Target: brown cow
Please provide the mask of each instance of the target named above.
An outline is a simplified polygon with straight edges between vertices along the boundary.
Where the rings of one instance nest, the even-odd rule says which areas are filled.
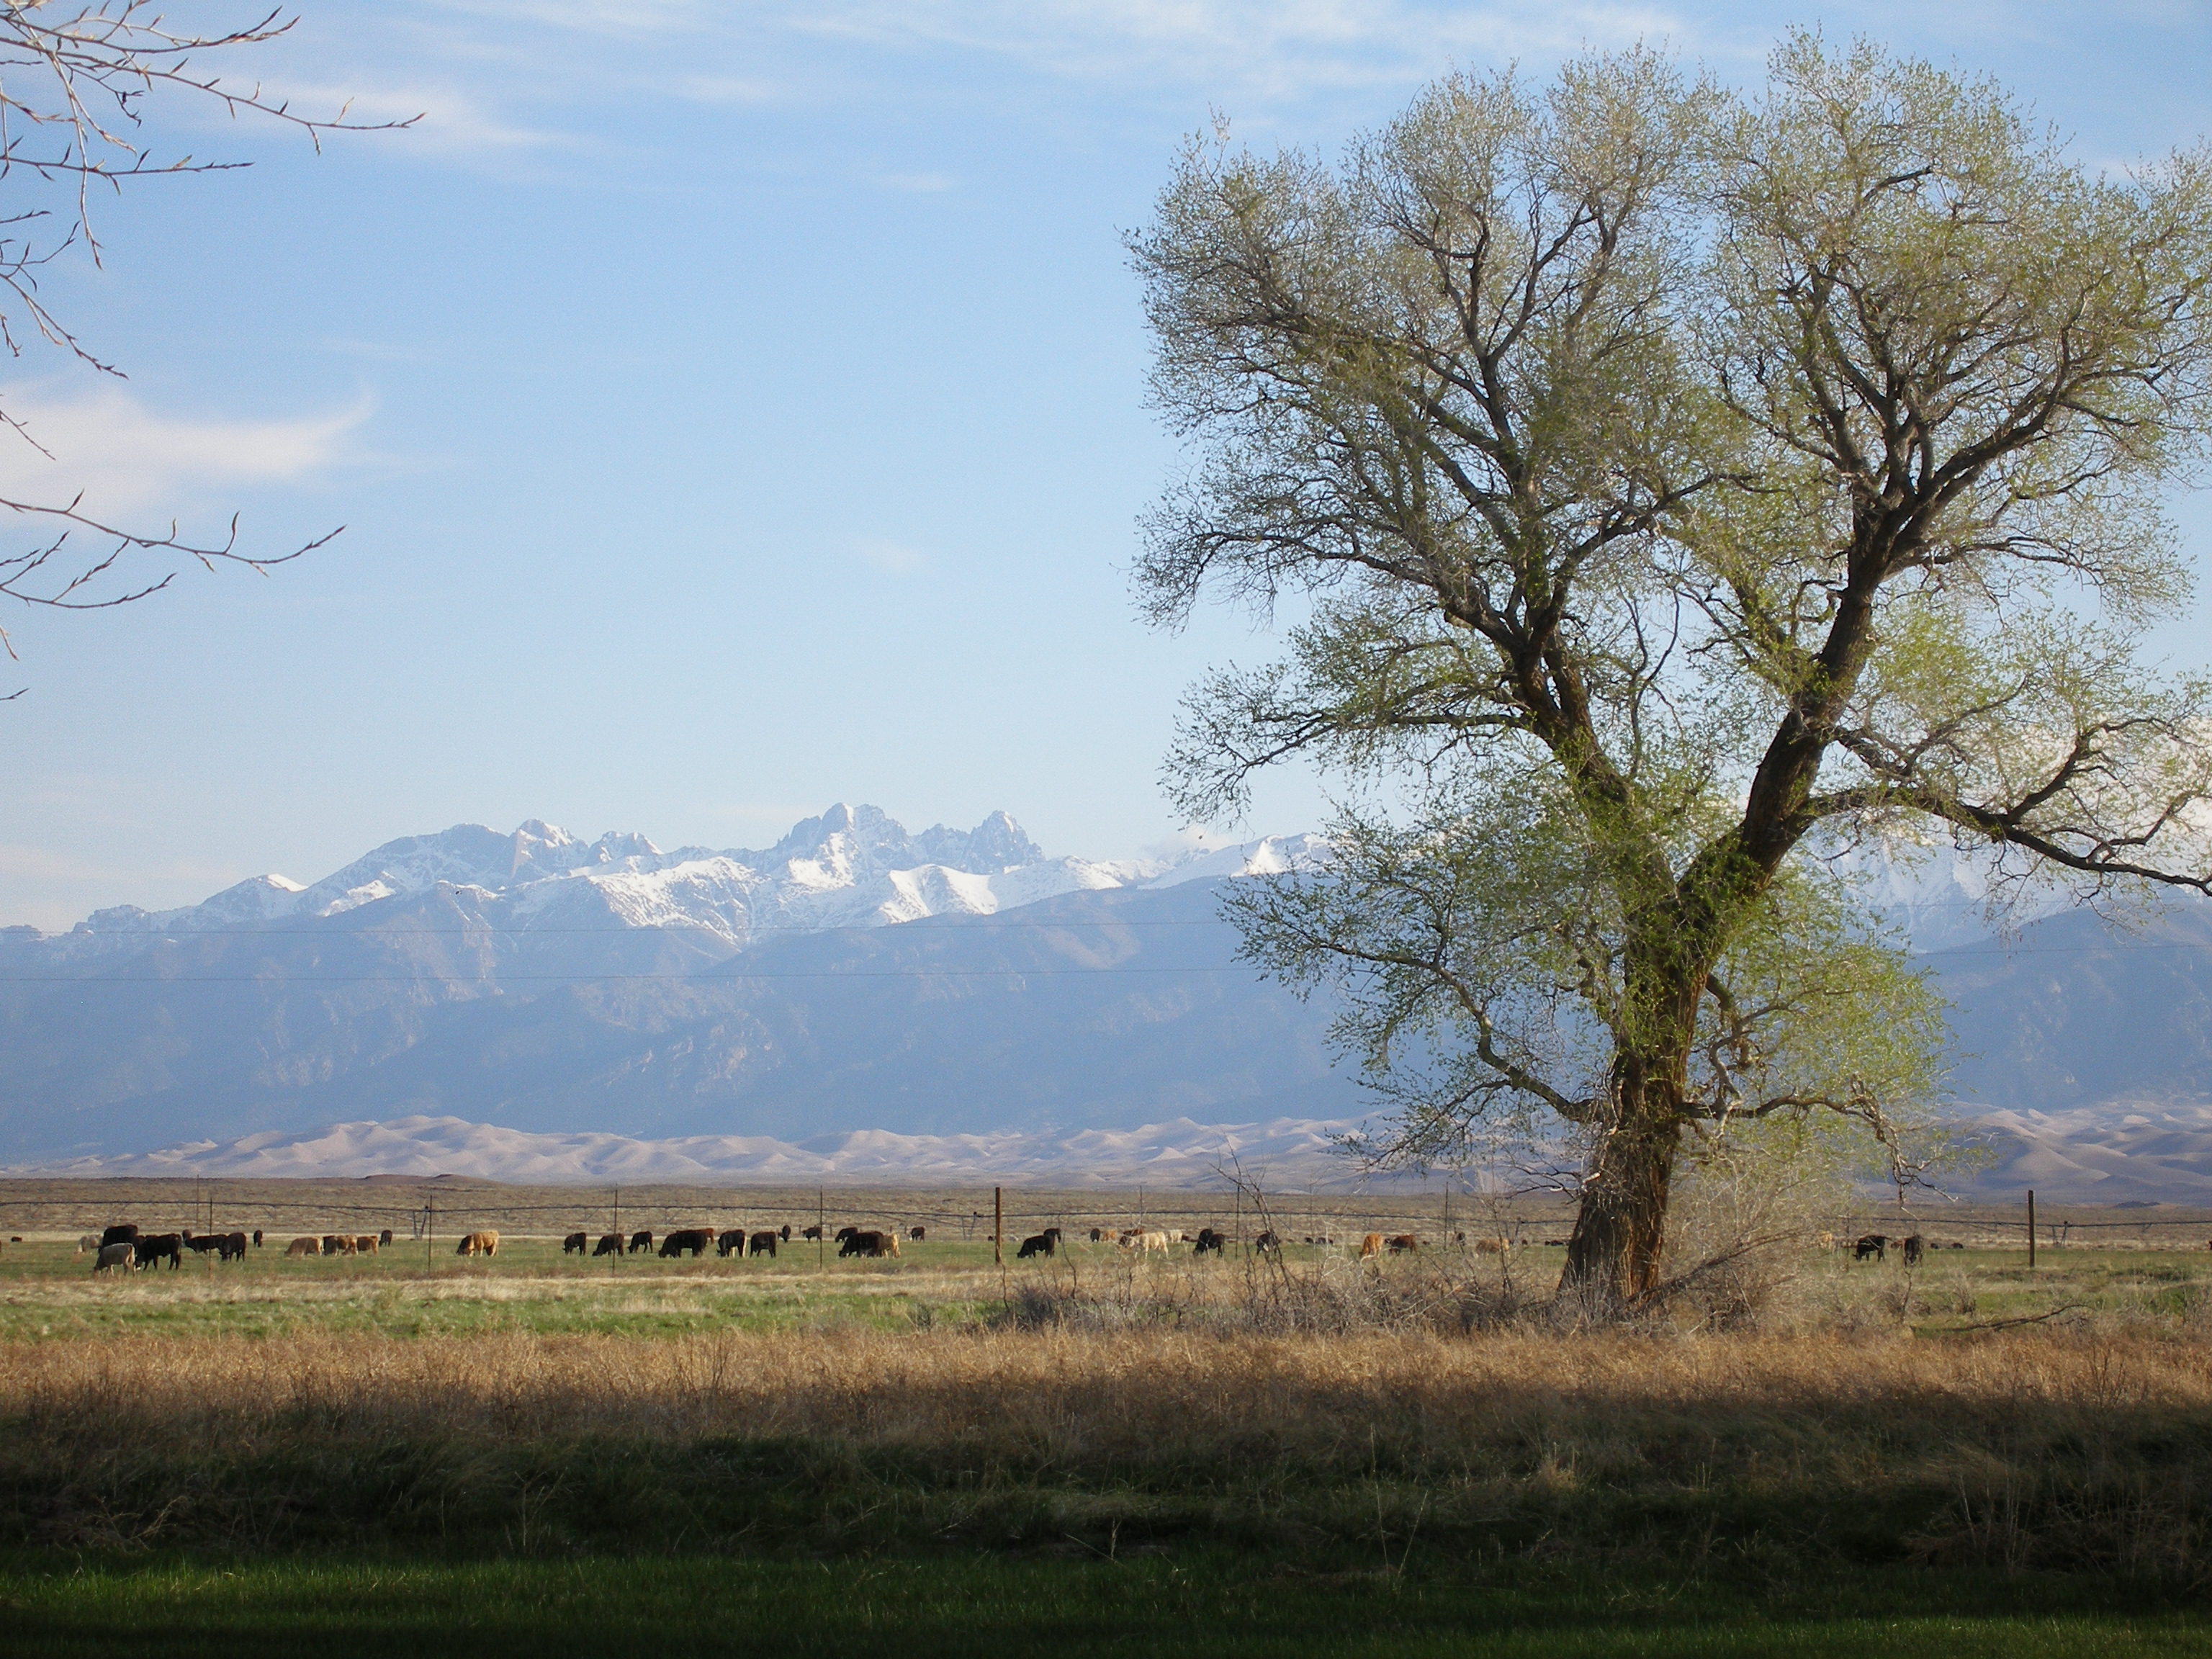
[[[899,1255],[899,1242],[896,1233],[879,1231],[851,1230],[840,1246],[840,1257],[857,1255],[874,1258]]]
[[[589,1248],[590,1237],[586,1231],[578,1231],[564,1237],[562,1249],[564,1256],[568,1254],[585,1255]]]
[[[380,1249],[379,1237],[375,1235],[364,1235],[356,1237],[353,1243],[357,1254],[367,1255],[376,1255]]]
[[[495,1256],[499,1245],[500,1235],[495,1230],[484,1230],[469,1233],[461,1239],[456,1249],[456,1255],[468,1256]]]
[[[594,1257],[612,1255],[618,1256],[624,1253],[625,1240],[620,1233],[609,1233],[602,1236],[599,1240],[592,1253]]]
[[[322,1253],[321,1240],[313,1237],[301,1237],[294,1238],[287,1248],[286,1254],[288,1257],[319,1255]]]
[[[325,1255],[352,1255],[356,1253],[356,1241],[352,1236],[325,1236],[322,1241],[322,1254]]]
[[[1364,1236],[1358,1254],[1361,1260],[1378,1257],[1383,1247],[1383,1235],[1371,1232]]]
[[[1419,1242],[1415,1235],[1393,1235],[1385,1241],[1387,1249],[1393,1253],[1410,1253],[1419,1249]]]

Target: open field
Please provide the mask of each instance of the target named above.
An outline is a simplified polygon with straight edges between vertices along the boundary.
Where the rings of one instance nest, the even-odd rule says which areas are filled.
[[[95,1277],[74,1232],[123,1214],[158,1223],[177,1191],[33,1194],[55,1224],[0,1247],[0,1591],[15,1653],[622,1653],[760,1646],[826,1654],[893,1640],[906,1653],[1653,1654],[2176,1653],[2212,1650],[2212,1251],[2158,1247],[2211,1231],[2202,1216],[2079,1213],[2033,1270],[2005,1212],[1946,1218],[1977,1249],[1934,1249],[1917,1269],[1807,1249],[1758,1329],[1722,1332],[1689,1308],[1635,1334],[1574,1333],[1530,1312],[1557,1276],[1556,1215],[1517,1216],[1525,1246],[1504,1256],[1438,1244],[1442,1207],[1376,1211],[1427,1237],[1418,1256],[1363,1264],[1343,1245],[1143,1260],[1080,1239],[1052,1261],[994,1264],[988,1241],[937,1222],[896,1261],[847,1261],[795,1247],[773,1259],[562,1258],[556,1235],[508,1228],[493,1260],[457,1259],[448,1233],[362,1257],[285,1259],[276,1240],[244,1261]],[[250,1224],[244,1204],[331,1225],[362,1182],[222,1197],[216,1223]],[[757,1194],[675,1194],[636,1218],[766,1224],[776,1212]],[[1070,1231],[1158,1200],[1088,1193],[1060,1211]],[[914,1194],[854,1194],[830,1219],[886,1223]],[[1225,1194],[1193,1212],[1255,1232],[1249,1206]],[[495,1213],[514,1190],[494,1189],[454,1229]],[[1026,1226],[1062,1198],[1007,1201]]]
[[[45,1571],[0,1568],[12,1653],[26,1659],[105,1659],[131,1653],[178,1659],[362,1659],[453,1653],[483,1659],[771,1653],[811,1659],[887,1652],[917,1659],[1178,1659],[1197,1652],[1218,1659],[2179,1659],[2207,1651],[2212,1622],[2187,1607],[2149,1604],[2122,1610],[2069,1583],[2032,1576],[1899,1569],[1840,1575],[1814,1591],[1533,1566],[1307,1571],[1232,1551],[1200,1547],[1166,1557],[1115,1559],[974,1555],[918,1560],[844,1558],[807,1562],[690,1556],[475,1561],[138,1562]]]

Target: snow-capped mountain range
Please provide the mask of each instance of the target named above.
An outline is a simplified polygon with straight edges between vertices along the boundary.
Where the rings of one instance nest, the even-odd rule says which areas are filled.
[[[535,820],[506,834],[473,824],[392,842],[312,884],[265,875],[178,910],[103,909],[63,934],[0,927],[0,1164],[115,1173],[306,1172],[318,1166],[592,1180],[617,1171],[862,1178],[1012,1178],[1202,1170],[1224,1144],[1264,1144],[1302,1185],[1322,1177],[1327,1138],[1372,1105],[1328,1048],[1329,997],[1303,999],[1243,962],[1217,903],[1225,881],[1326,864],[1320,837],[1274,836],[1152,860],[1094,860],[1044,854],[1007,815],[912,834],[872,806],[836,806],[764,849],[661,848],[635,833],[584,841]],[[1868,896],[1909,935],[1953,1003],[1960,1106],[1985,1122],[2000,1154],[1987,1179],[2081,1194],[2212,1194],[2212,904],[2186,902],[2134,933],[2045,894],[2010,908],[2016,938],[1990,938],[1989,872],[1950,848],[1873,848],[1846,854]]]
[[[660,848],[639,834],[583,840],[534,820],[506,835],[476,824],[391,842],[312,884],[265,875],[174,911],[105,908],[64,933],[0,928],[0,1161],[135,1153],[175,1141],[312,1131],[343,1120],[457,1115],[531,1133],[764,1134],[800,1141],[826,1132],[1123,1129],[1185,1116],[1332,1116],[1355,1105],[1357,1089],[1332,1071],[1320,1034],[1328,1015],[1235,963],[1235,935],[1214,914],[1218,882],[1310,864],[1326,850],[1315,836],[1275,836],[1144,860],[1048,857],[1002,811],[971,829],[910,832],[874,807],[836,805],[765,849]]]
[[[507,835],[475,823],[391,842],[310,885],[274,873],[248,878],[194,906],[151,912],[130,904],[98,911],[53,942],[68,957],[135,950],[152,937],[251,930],[283,921],[323,921],[426,892],[451,891],[488,927],[520,933],[674,929],[733,951],[768,933],[890,925],[937,915],[987,915],[1071,891],[1151,886],[1285,870],[1316,858],[1322,843],[1313,836],[1275,836],[1162,859],[1099,861],[1046,855],[1003,810],[965,832],[939,825],[915,836],[875,806],[840,805],[799,823],[769,849],[659,848],[641,834],[609,832],[589,843],[535,818]]]
[[[1191,1186],[1218,1182],[1229,1169],[1280,1188],[1342,1187],[1359,1183],[1359,1173],[1335,1154],[1330,1137],[1354,1127],[1353,1121],[1283,1119],[1262,1123],[1201,1124],[1185,1118],[1123,1130],[1083,1130],[1065,1135],[1010,1130],[959,1135],[919,1135],[872,1129],[795,1141],[768,1136],[700,1136],[649,1140],[607,1133],[533,1133],[448,1117],[411,1116],[392,1121],[338,1124],[304,1133],[264,1133],[230,1142],[185,1145],[151,1153],[80,1158],[57,1164],[51,1173],[83,1177],[98,1176],[347,1178],[380,1175],[464,1176],[554,1184],[588,1182],[775,1182],[941,1185],[992,1180],[1070,1186]]]

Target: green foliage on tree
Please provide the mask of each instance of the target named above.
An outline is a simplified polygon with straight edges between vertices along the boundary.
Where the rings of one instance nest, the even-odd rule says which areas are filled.
[[[1351,786],[1332,871],[1248,892],[1236,905],[1256,960],[1346,995],[1340,1036],[1398,1109],[1389,1152],[1433,1158],[1515,1115],[1571,1125],[1584,1151],[1566,1287],[1603,1305],[1634,1303],[1656,1285],[1671,1183],[1686,1148],[1742,1123],[1819,1115],[1856,1125],[1897,1158],[1940,1073],[1941,1010],[1832,860],[1857,837],[1942,835],[1989,854],[2010,881],[2063,880],[2092,897],[2211,885],[2208,686],[2160,675],[2135,654],[2141,623],[2187,602],[2191,575],[2158,507],[2161,489],[2201,464],[2212,428],[2212,154],[2201,148],[2118,179],[2087,173],[1995,85],[1801,33],[1779,47],[1757,97],[1733,96],[1646,52],[1577,60],[1541,88],[1509,76],[1447,78],[1338,161],[1194,143],[1133,248],[1157,339],[1157,401],[1199,459],[1152,518],[1139,583],[1154,621],[1172,626],[1204,595],[1302,609],[1282,659],[1200,687],[1169,768],[1179,803],[1195,817],[1234,817],[1256,769],[1305,755]]]

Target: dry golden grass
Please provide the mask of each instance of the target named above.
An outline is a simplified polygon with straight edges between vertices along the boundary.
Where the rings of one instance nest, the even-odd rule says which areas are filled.
[[[158,1339],[15,1345],[0,1352],[0,1416],[33,1440],[117,1449],[157,1445],[167,1455],[251,1456],[313,1433],[358,1439],[436,1435],[511,1444],[600,1437],[689,1441],[722,1437],[962,1454],[1022,1465],[1191,1467],[1285,1458],[1315,1468],[1448,1467],[1504,1474],[1547,1461],[1565,1479],[1601,1479],[1648,1464],[1658,1444],[1688,1438],[1751,1449],[1771,1477],[1826,1477],[1876,1442],[1905,1454],[1892,1474],[1983,1468],[1994,1447],[2023,1451],[2069,1436],[2106,1439],[2122,1413],[2132,1431],[2212,1413],[2212,1352],[2191,1342],[2020,1335],[1959,1343],[1506,1335],[1467,1341],[1416,1335],[1240,1340],[1162,1332],[887,1334],[855,1332],[659,1340],[511,1335],[403,1342],[330,1335],[259,1342]]]
[[[1176,1329],[975,1329],[738,1333],[671,1339],[510,1334],[395,1341],[371,1335],[59,1340],[0,1345],[0,1541],[125,1548],[170,1540],[234,1548],[372,1538],[474,1537],[498,1548],[632,1547],[683,1539],[817,1547],[1195,1534],[1326,1541],[1412,1536],[1474,1553],[1533,1550],[1671,1560],[1685,1550],[1796,1562],[1835,1558],[2027,1564],[2192,1582],[2212,1568],[2212,1348],[2185,1334],[2033,1331],[1956,1339],[1404,1333],[1284,1337]]]
[[[1534,1334],[1242,1337],[1167,1331],[853,1332],[733,1333],[674,1340],[507,1334],[404,1341],[331,1334],[272,1340],[129,1338],[0,1346],[0,1415],[31,1433],[114,1441],[151,1433],[167,1444],[237,1447],[308,1419],[354,1429],[463,1431],[498,1439],[605,1434],[833,1438],[864,1445],[969,1445],[1013,1455],[1210,1459],[1232,1443],[1332,1459],[1383,1439],[1406,1450],[1450,1454],[1573,1429],[1603,1440],[1663,1425],[1895,1418],[1901,1437],[1914,1421],[2087,1429],[2124,1412],[2137,1424],[2163,1413],[2212,1413],[2212,1346],[2171,1338],[2003,1334],[1961,1340]]]

